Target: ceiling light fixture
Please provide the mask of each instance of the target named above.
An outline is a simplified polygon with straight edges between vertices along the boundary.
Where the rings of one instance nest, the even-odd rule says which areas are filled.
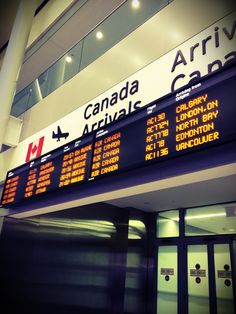
[[[217,213],[209,214],[201,215],[191,216],[187,216],[186,215],[185,220],[200,219],[210,218],[219,217],[226,217],[226,213],[222,212],[223,213]]]
[[[96,34],[96,38],[100,40],[101,39],[103,38],[103,33],[100,31],[99,30]]]
[[[133,0],[132,3],[132,8],[134,9],[138,9],[140,6],[140,1],[138,0]]]
[[[68,55],[67,55],[65,59],[67,63],[71,63],[72,61],[72,56]]]

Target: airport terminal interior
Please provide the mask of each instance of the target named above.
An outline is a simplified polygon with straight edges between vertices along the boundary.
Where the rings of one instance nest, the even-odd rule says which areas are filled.
[[[0,277],[1,314],[10,314],[232,314],[236,313],[236,105],[235,99],[236,77],[236,2],[231,0],[10,0],[0,3]]]

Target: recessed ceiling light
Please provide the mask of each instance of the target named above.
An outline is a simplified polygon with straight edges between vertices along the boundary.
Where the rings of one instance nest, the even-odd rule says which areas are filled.
[[[133,0],[132,2],[132,6],[134,9],[138,9],[140,6],[140,1],[138,0]]]
[[[72,61],[72,57],[69,55],[67,55],[65,59],[67,63],[71,63]]]
[[[98,39],[102,39],[103,37],[103,33],[100,31],[99,30],[96,34],[96,38]]]

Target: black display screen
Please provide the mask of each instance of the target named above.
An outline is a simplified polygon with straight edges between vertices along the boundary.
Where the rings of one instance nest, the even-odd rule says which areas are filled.
[[[232,140],[236,138],[236,125],[235,121],[236,113],[236,101],[234,97],[234,90],[236,86],[236,76],[230,76],[222,82],[216,82],[212,85],[206,83],[205,85],[191,87],[190,96],[180,101],[176,101],[174,96],[168,98],[148,106],[143,110],[135,115],[96,133],[95,144],[95,148],[93,152],[93,160],[91,173],[91,177],[95,178],[146,164],[157,162],[164,159],[180,155],[224,142]]]
[[[25,199],[29,199],[37,195],[42,194],[74,184],[83,182],[88,180],[92,151],[92,142],[93,136],[91,135],[87,137],[79,139],[53,151],[29,163],[8,172],[1,201],[2,205],[9,204],[21,201]]]
[[[93,180],[137,167],[158,162],[171,157],[175,157],[236,139],[236,102],[235,98],[236,76],[234,68],[220,75],[216,75],[204,80],[200,83],[186,88],[177,94],[166,97],[161,100],[154,102],[130,116],[116,122],[104,129],[99,130],[94,134],[78,139],[31,162],[8,172],[1,201],[2,205],[10,205],[31,198],[36,195],[63,188],[68,186]],[[176,102],[176,96],[181,99]]]

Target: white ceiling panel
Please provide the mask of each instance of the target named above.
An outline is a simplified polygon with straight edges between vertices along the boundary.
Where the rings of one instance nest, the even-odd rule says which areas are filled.
[[[79,41],[97,25],[102,20],[121,4],[125,0],[87,0],[83,6],[78,11],[73,14],[71,18],[62,25],[44,44],[40,46],[38,50],[33,53],[22,65],[17,86],[17,92],[21,90],[31,83],[35,79]],[[73,11],[73,6],[69,9]]]

